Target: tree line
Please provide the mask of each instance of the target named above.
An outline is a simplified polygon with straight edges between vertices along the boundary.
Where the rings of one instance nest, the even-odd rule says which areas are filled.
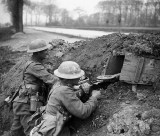
[[[13,27],[14,26],[16,29],[16,31],[23,31],[23,20],[25,25],[37,25],[56,26],[69,27],[67,26],[76,27],[86,27],[90,26],[94,27],[103,26],[115,26],[146,27],[153,26],[155,27],[160,25],[160,0],[103,0],[98,3],[96,7],[97,8],[97,12],[89,15],[86,15],[84,10],[80,8],[75,8],[74,13],[77,14],[77,18],[73,20],[72,14],[71,16],[70,12],[65,9],[61,9],[56,5],[54,0],[46,0],[42,2],[31,2],[31,0],[3,0],[6,4],[11,14]]]
[[[158,26],[160,22],[160,0],[145,0],[147,1],[141,0],[102,0],[104,1],[100,1],[97,5],[97,9],[99,9],[99,11],[93,14],[87,16],[84,11],[80,8],[76,8],[74,11],[78,14],[78,18],[74,20],[70,15],[70,13],[65,9],[59,9],[54,3],[54,2],[50,3],[47,5],[44,3],[32,3],[32,7],[28,7],[29,10],[39,14],[40,17],[40,13],[45,15],[46,17],[46,24],[51,25],[72,26],[118,26],[116,25],[125,26]],[[25,10],[26,14],[27,14],[28,10]],[[37,25],[37,20],[36,23]]]
[[[124,26],[158,26],[160,22],[160,0],[106,0],[98,3],[98,6],[101,10],[102,20],[106,21],[106,24],[109,25],[116,25],[118,24]]]

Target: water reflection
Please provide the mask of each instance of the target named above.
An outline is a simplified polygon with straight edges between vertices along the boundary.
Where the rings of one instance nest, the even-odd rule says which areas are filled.
[[[53,32],[62,34],[66,34],[80,37],[89,38],[94,38],[99,37],[105,35],[111,34],[115,32],[106,32],[102,31],[88,30],[73,29],[58,28],[54,28],[40,27],[30,27],[36,29],[36,30],[40,30],[49,32]],[[126,32],[125,34],[127,34]]]

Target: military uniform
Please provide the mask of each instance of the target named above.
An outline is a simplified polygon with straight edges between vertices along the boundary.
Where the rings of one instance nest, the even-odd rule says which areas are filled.
[[[36,136],[41,134],[44,136],[57,136],[55,133],[57,128],[62,126],[57,126],[58,123],[57,118],[56,116],[59,112],[63,114],[64,113],[67,115],[73,115],[79,118],[84,119],[88,117],[93,111],[96,108],[97,104],[97,100],[96,98],[91,96],[87,102],[83,103],[77,96],[75,90],[71,87],[63,85],[56,86],[58,87],[56,87],[50,91],[48,103],[47,103],[45,112],[47,112],[43,115],[43,119],[41,123],[37,128],[36,133],[34,132],[35,133],[31,136]],[[70,136],[70,132],[68,127],[67,126],[63,126],[59,134],[58,132],[58,136],[66,136]],[[36,134],[37,133],[39,134]]]
[[[34,61],[31,61],[27,66],[27,67],[24,71],[23,77],[24,83],[22,87],[19,91],[19,95],[14,99],[13,104],[13,108],[14,118],[10,133],[13,136],[22,136],[29,135],[29,133],[32,127],[30,126],[28,126],[27,122],[30,117],[33,113],[30,112],[30,108],[29,97],[31,95],[36,95],[38,91],[40,97],[41,95],[43,100],[43,94],[41,86],[45,83],[49,85],[53,85],[57,80],[57,77],[49,73],[48,72],[42,64]],[[28,90],[30,90],[30,92],[26,91],[24,91],[25,89]]]

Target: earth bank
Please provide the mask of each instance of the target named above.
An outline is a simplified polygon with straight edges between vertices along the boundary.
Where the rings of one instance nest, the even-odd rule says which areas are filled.
[[[151,135],[158,136],[160,132],[160,119],[159,121],[160,114],[159,110],[160,106],[159,95],[159,90],[154,90],[154,86],[148,86],[138,85],[137,90],[140,93],[136,93],[132,91],[132,85],[118,81],[111,84],[107,87],[101,87],[102,96],[100,100],[99,99],[99,104],[95,112],[86,120],[82,120],[75,118],[71,119],[72,125],[72,129],[77,135],[82,136],[88,135],[92,136],[96,135],[103,136],[107,135],[110,136],[116,136],[120,135],[125,136]],[[63,40],[60,39],[51,41],[52,47],[50,50],[50,54],[48,59],[44,62],[46,67],[50,70],[51,73],[57,68],[62,61],[67,60],[71,60],[75,61],[80,64],[82,68],[86,71],[86,76],[90,78],[92,82],[95,81],[97,76],[101,74],[104,68],[108,55],[114,51],[119,52],[123,52],[128,51],[133,53],[137,55],[145,56],[154,58],[159,59],[160,49],[160,34],[136,34],[124,35],[117,33],[105,36],[104,36],[90,40],[81,41],[73,43],[67,43]],[[9,55],[8,58],[3,54],[2,57],[5,56],[5,59],[9,61],[11,65],[8,69],[13,66],[10,70],[2,71],[2,79],[1,81],[3,85],[1,92],[1,117],[0,122],[1,130],[8,130],[11,122],[12,113],[8,114],[9,112],[6,105],[5,107],[3,101],[6,96],[12,94],[18,86],[21,81],[21,73],[23,69],[23,64],[27,61],[30,56],[23,52],[18,52],[20,56],[18,56],[12,60]],[[17,56],[17,52],[10,52],[6,54],[15,53]],[[141,94],[141,98],[140,100],[137,94]]]

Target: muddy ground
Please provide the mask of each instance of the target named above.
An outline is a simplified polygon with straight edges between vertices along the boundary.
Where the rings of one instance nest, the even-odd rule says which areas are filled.
[[[132,85],[116,80],[110,84],[106,83],[101,86],[101,90],[102,96],[99,101],[99,105],[95,111],[89,118],[85,120],[81,120],[74,117],[71,121],[72,131],[79,136],[83,136],[87,135],[92,136],[134,136],[143,136],[147,135],[152,136],[159,136],[160,132],[160,94],[159,89],[155,89],[154,85],[150,86],[138,85],[137,88],[137,92],[132,91]],[[96,77],[102,74],[108,55],[114,51],[118,52],[129,51],[137,55],[146,56],[154,58],[159,58],[160,52],[160,34],[136,34],[124,35],[115,32],[115,34],[104,36],[90,40],[81,41],[73,43],[67,43],[63,40],[55,40],[51,42],[53,47],[50,51],[50,55],[48,59],[44,62],[46,67],[51,65],[50,72],[52,73],[58,66],[63,60],[73,60],[80,64],[82,68],[86,71],[86,76],[90,78],[92,81],[96,81]],[[12,112],[9,112],[8,108],[4,105],[3,101],[5,97],[15,91],[21,81],[21,73],[23,69],[23,65],[29,57],[25,52],[13,52],[6,47],[1,47],[1,62],[0,68],[1,76],[1,85],[3,85],[1,91],[1,99],[0,106],[1,110],[0,127],[0,134],[8,130],[12,121]],[[28,41],[27,35],[21,33],[17,38],[17,40],[21,44],[20,39],[22,39],[25,48]],[[36,35],[32,35],[32,39],[34,36],[40,38],[41,36],[45,39],[44,35],[40,35],[39,36],[37,32]],[[3,41],[3,43],[11,44],[13,40],[7,41]],[[24,39],[27,39],[26,44]],[[16,42],[15,38],[13,42]],[[23,39],[23,35],[25,38]],[[18,46],[18,42],[16,43]]]

